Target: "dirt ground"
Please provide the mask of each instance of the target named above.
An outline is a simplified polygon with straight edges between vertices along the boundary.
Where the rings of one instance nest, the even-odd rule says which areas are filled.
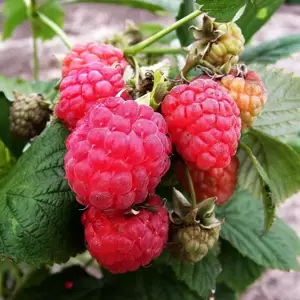
[[[157,22],[165,24],[171,21],[170,19],[155,16],[147,12],[125,7],[100,4],[84,4],[80,5],[71,5],[67,7],[65,30],[72,42],[93,40],[100,41],[123,28],[125,20],[129,18],[138,23],[145,22]],[[30,38],[29,24],[24,24],[15,33],[13,39],[0,43],[0,73],[12,77],[22,77],[30,80],[32,66],[31,62],[32,52],[32,42]],[[300,273],[293,272],[289,273],[274,270],[266,272],[262,278],[253,285],[240,300],[300,300]],[[280,10],[275,14],[268,24],[263,27],[256,35],[253,42],[256,44],[263,41],[293,33],[300,33],[300,6],[282,6]],[[59,65],[59,60],[67,50],[57,37],[51,41],[39,45],[40,51],[39,55],[40,59],[40,79],[43,80],[60,76]],[[279,210],[279,215],[286,221],[300,234],[300,193],[288,200]],[[278,67],[283,68],[288,72],[293,72],[300,76],[300,53],[290,58],[282,60],[275,65]]]

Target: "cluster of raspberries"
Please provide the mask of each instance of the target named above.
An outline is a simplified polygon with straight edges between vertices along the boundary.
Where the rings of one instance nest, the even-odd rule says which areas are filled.
[[[223,85],[228,89],[232,81],[230,76],[221,83],[205,78],[198,78],[188,84],[177,85],[170,90],[161,105],[161,113],[155,112],[150,106],[137,104],[126,92],[123,74],[128,64],[124,58],[122,51],[111,46],[90,43],[83,45],[76,45],[63,61],[63,77],[60,87],[60,101],[56,104],[55,112],[71,131],[66,143],[65,167],[66,177],[79,202],[87,208],[82,217],[82,222],[85,228],[85,238],[88,250],[102,266],[114,273],[121,273],[134,270],[147,265],[161,253],[168,240],[169,223],[167,209],[159,197],[154,193],[156,188],[170,167],[170,156],[173,145],[184,161],[178,164],[178,178],[188,190],[186,178],[182,176],[182,167],[188,167],[194,184],[198,202],[210,196],[218,196],[218,204],[223,204],[231,197],[236,184],[238,161],[235,156],[241,131],[240,109]]]

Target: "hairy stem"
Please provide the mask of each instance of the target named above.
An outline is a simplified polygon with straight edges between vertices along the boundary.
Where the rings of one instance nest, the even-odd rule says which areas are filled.
[[[192,205],[193,210],[196,206],[196,196],[194,187],[192,179],[190,173],[189,169],[185,164],[185,175],[188,182],[188,185],[189,187],[192,204]]]
[[[124,50],[125,54],[130,55],[135,55],[140,52],[145,48],[157,41],[166,35],[179,27],[195,18],[201,14],[201,10],[197,10],[179,20],[170,26],[163,29],[152,36],[141,42],[135,45]]]
[[[38,49],[38,45],[37,36],[35,18],[36,20],[36,0],[31,0],[30,5],[29,11],[30,13],[31,26],[33,42],[33,77],[36,82],[39,78],[39,66]]]

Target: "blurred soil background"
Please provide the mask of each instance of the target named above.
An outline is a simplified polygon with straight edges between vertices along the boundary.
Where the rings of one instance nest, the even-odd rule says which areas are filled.
[[[172,23],[172,20],[165,17],[159,17],[147,12],[136,9],[119,6],[100,4],[81,4],[66,6],[66,14],[65,31],[69,37],[72,43],[79,41],[83,42],[88,41],[100,41],[111,36],[124,28],[125,20],[129,18],[137,23],[152,22],[164,24]],[[0,74],[10,77],[21,77],[25,79],[32,79],[32,44],[30,28],[29,24],[25,23],[17,29],[12,39],[0,43]],[[289,273],[274,270],[266,272],[262,278],[249,288],[248,292],[240,300],[300,300],[300,273],[295,272]],[[283,5],[267,24],[254,37],[252,44],[258,44],[263,41],[295,33],[300,33],[300,6]],[[39,45],[40,71],[40,80],[44,80],[56,78],[60,76],[59,61],[66,52],[66,48],[57,37],[52,40]],[[296,230],[300,236],[300,193],[289,199],[279,210],[279,215]],[[289,58],[280,61],[275,65],[280,68],[284,68],[286,72],[293,72],[297,75],[300,75],[300,53]],[[2,23],[2,16],[0,15],[0,23]]]

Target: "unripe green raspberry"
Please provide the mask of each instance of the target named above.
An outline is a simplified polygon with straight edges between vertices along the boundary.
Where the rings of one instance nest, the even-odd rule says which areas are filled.
[[[40,134],[45,127],[50,118],[50,114],[49,105],[45,103],[42,95],[33,93],[28,95],[23,95],[18,93],[14,93],[15,99],[10,109],[10,127],[12,134],[22,138],[30,139]]]
[[[244,49],[244,45],[245,41],[241,31],[239,27],[234,23],[215,23],[215,30],[217,30],[224,33],[215,41],[211,43],[210,49],[208,51],[205,55],[203,59],[210,63],[212,65],[216,67],[220,67],[224,65],[229,62],[232,66],[237,63],[239,59],[239,55],[241,54]]]
[[[221,226],[214,227],[210,229],[204,228],[198,225],[191,225],[186,227],[181,228],[175,227],[171,228],[171,236],[172,244],[170,250],[184,261],[188,262],[193,263],[200,261],[215,244],[219,238],[219,234]]]

